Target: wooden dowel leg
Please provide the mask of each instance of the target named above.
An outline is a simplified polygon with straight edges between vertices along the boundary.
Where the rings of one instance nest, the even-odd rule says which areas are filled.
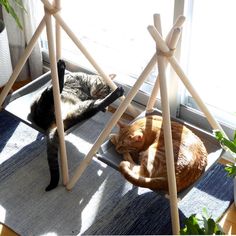
[[[146,109],[147,113],[152,112],[160,89],[159,76],[159,74],[157,77],[151,93],[151,94],[147,103]],[[156,28],[160,34],[161,36],[162,34],[161,19],[160,14],[154,14],[153,17],[155,29]],[[167,63],[166,62],[165,65],[165,69],[167,65]],[[169,33],[173,32],[172,31],[172,29],[171,29]]]
[[[72,30],[71,30],[59,14],[58,13],[54,15],[56,19],[63,29],[68,35],[71,39],[84,55],[93,66],[96,70],[106,81],[110,87],[114,90],[118,87],[114,84],[114,83],[106,74],[100,67],[91,55],[83,45]]]
[[[184,84],[185,86],[191,94],[198,105],[199,107],[205,115],[213,129],[218,129],[222,131],[226,137],[227,137],[222,128],[219,124],[214,118],[200,97],[195,89],[190,82],[174,56],[169,56],[171,57],[167,57],[171,65]],[[160,48],[160,50],[164,52],[164,53],[168,53],[169,49],[165,42],[160,36],[160,35],[157,31],[154,26],[149,26],[148,29],[150,33]],[[178,31],[176,31],[177,36],[179,35]]]
[[[160,14],[154,14],[153,17],[154,25],[156,29],[157,29],[161,36],[162,34],[161,19]]]
[[[155,83],[153,87],[152,92],[148,100],[146,107],[146,111],[147,113],[151,113],[152,112],[155,105],[155,102],[157,98],[160,88],[159,79],[159,74],[156,79]]]
[[[162,38],[160,34],[154,26],[150,25],[148,26],[148,30],[151,35],[156,42],[158,46],[159,50],[160,50],[164,53],[168,53],[170,51],[166,43]]]
[[[175,28],[173,31],[171,38],[170,37],[169,42],[166,41],[167,44],[170,50],[175,50],[180,37],[181,29],[179,28]]]
[[[37,28],[35,32],[25,49],[24,53],[23,53],[14,69],[12,74],[8,82],[3,89],[0,95],[0,108],[13,85],[18,76],[27,60],[31,53],[37,41],[45,26],[45,18],[43,18]]]
[[[179,26],[182,26],[183,23],[185,18],[181,16],[176,20],[176,22],[174,25],[175,28],[172,27],[167,36],[165,40],[170,49],[174,50],[178,41],[180,32],[180,30]],[[153,111],[153,108],[160,89],[159,80],[159,76],[157,76],[156,80],[147,104],[146,109],[146,110],[148,113]],[[154,25],[155,27],[158,31],[161,36],[162,34],[161,21],[160,16],[159,14],[154,14]],[[166,69],[168,63],[165,59],[165,67]]]
[[[105,80],[108,85],[109,85],[114,91],[117,87],[114,82],[110,79],[100,67],[87,50],[82,44],[71,29],[69,28],[60,16],[59,14],[56,14],[54,15],[56,19],[60,24],[63,29],[68,35],[80,50],[85,56],[88,60],[93,66],[96,70]],[[130,104],[129,104],[128,108],[127,108],[131,114],[135,117],[140,113]],[[120,99],[124,100],[124,96]]]
[[[109,77],[106,74],[100,67],[91,55],[80,41],[75,34],[66,23],[62,18],[59,12],[58,12],[54,14],[54,16],[57,22],[63,29],[71,39],[84,55],[93,66],[96,70],[106,81],[110,87],[114,90],[117,88],[113,81],[111,81]],[[42,0],[43,4],[51,11],[53,10],[53,6],[46,0]]]
[[[158,74],[154,85],[150,96],[149,97],[146,107],[146,111],[147,113],[151,113],[152,112],[155,105],[156,100],[160,89],[159,80],[159,76]],[[161,22],[160,14],[154,14],[153,17],[154,25],[161,35],[162,35],[162,31]]]
[[[116,84],[112,81],[100,67],[95,60],[87,50],[69,27],[61,17],[59,12],[58,12],[54,14],[54,16],[56,20],[61,26],[71,39],[84,55],[91,64],[95,69],[105,80],[108,85],[114,90],[117,88]],[[128,107],[128,111],[135,117],[140,113],[130,104]],[[53,10],[53,7],[48,0],[41,0],[48,10]],[[120,98],[123,100],[124,98],[125,97]]]
[[[156,62],[156,56],[154,53],[154,55],[134,85],[118,108],[98,138],[84,159],[77,168],[74,174],[66,187],[69,190],[71,190],[91,161],[94,155],[102,144],[111,131],[114,126],[127,108],[130,103],[143,83],[155,64]]]
[[[55,29],[56,33],[56,55],[57,61],[62,58],[61,53],[61,28],[60,24],[56,21]],[[61,9],[61,0],[55,0],[55,8],[59,10]]]
[[[47,11],[45,11],[47,36],[48,40],[49,55],[51,71],[52,83],[53,87],[53,91],[54,105],[56,118],[57,130],[59,138],[60,150],[60,155],[62,171],[63,184],[66,185],[68,181],[69,177],[68,176],[68,170],[67,157],[65,141],[64,132],[64,127],[62,119],[61,107],[61,103],[59,87],[57,68],[57,64],[56,59],[54,45],[53,32],[51,16]]]
[[[168,44],[171,37],[172,37],[172,33],[175,28],[181,28],[185,20],[185,17],[181,15],[176,19],[176,21],[172,27],[172,28],[168,34],[166,38],[166,40],[167,44]]]
[[[164,132],[165,152],[167,169],[168,181],[169,192],[170,200],[171,218],[172,222],[172,233],[175,235],[179,234],[179,216],[178,209],[177,192],[175,172],[174,156],[173,151],[172,135],[171,128],[171,124],[169,106],[169,100],[167,90],[165,70],[165,59],[162,55],[157,57],[158,61],[158,66],[160,81],[161,104],[162,104],[163,127]]]
[[[165,150],[166,161],[168,181],[168,185],[170,200],[170,205],[172,225],[172,233],[176,235],[179,233],[180,226],[179,225],[178,200],[177,202],[177,190],[175,172],[174,156],[173,149],[172,135],[170,114],[169,101],[167,86],[166,78],[166,74],[165,72],[167,64],[166,58],[163,56],[158,54],[160,49],[157,47],[161,46],[157,42],[156,47],[157,62],[159,74],[159,79],[156,83],[159,81],[160,86],[161,100],[162,109],[163,123]],[[159,33],[158,35],[162,42],[161,33],[162,32],[161,25],[158,21],[159,21],[157,16],[154,23],[155,27],[154,27],[156,32]],[[172,39],[172,44],[176,45],[177,37],[172,37],[174,36],[172,33],[169,39],[167,35],[166,41],[163,41],[163,46],[165,49],[166,42]],[[166,47],[169,52],[169,48],[166,45]],[[155,39],[155,33],[153,36]]]

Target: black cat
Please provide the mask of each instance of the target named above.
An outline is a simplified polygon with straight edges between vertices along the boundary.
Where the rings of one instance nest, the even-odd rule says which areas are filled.
[[[122,87],[118,87],[115,91],[112,92],[109,86],[104,81],[101,76],[82,73],[65,73],[65,61],[59,60],[57,64],[59,84],[61,96],[61,103],[64,128],[66,130],[78,123],[91,117],[100,111],[105,111],[107,106],[114,102],[115,100],[123,95],[124,91]],[[51,179],[50,183],[45,190],[49,191],[57,187],[60,175],[59,173],[58,150],[59,142],[57,130],[55,122],[54,106],[52,86],[48,86],[42,93],[33,103],[31,106],[31,110],[30,117],[39,127],[47,131],[47,156]]]

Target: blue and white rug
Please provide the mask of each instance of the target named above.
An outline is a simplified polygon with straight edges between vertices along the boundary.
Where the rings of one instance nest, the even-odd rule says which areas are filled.
[[[48,166],[46,160],[46,146],[44,136],[26,125],[13,118],[5,112],[0,112],[0,220],[11,227],[21,235],[57,235],[104,234],[109,235],[116,234],[171,234],[171,226],[169,202],[162,194],[155,193],[147,189],[135,187],[129,183],[115,170],[96,160],[91,163],[70,193],[61,185],[56,189],[50,192],[45,192],[44,189],[49,180]],[[231,178],[226,177],[226,173],[220,164],[216,164],[203,179],[199,182],[179,204],[179,211],[181,220],[194,213],[201,213],[203,208],[207,208],[209,214],[215,219],[221,217],[233,200],[233,182]],[[101,113],[82,125],[66,137],[70,175],[72,173],[96,139],[110,117],[109,113]]]

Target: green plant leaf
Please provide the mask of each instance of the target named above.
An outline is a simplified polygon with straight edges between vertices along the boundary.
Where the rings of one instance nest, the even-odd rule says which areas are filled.
[[[188,218],[187,218],[184,220],[185,226],[184,228],[180,230],[180,234],[185,235],[198,235],[203,233],[203,232],[198,223],[198,220],[195,214],[192,215]]]
[[[234,141],[229,140],[226,138],[224,136],[222,132],[218,130],[215,130],[214,133],[215,137],[220,143],[223,147],[224,148],[228,149],[234,153],[236,153],[236,143],[235,145]]]
[[[9,2],[4,0],[0,0],[0,4],[4,7],[7,12],[8,14],[9,12]]]
[[[221,131],[217,130],[215,130],[214,132],[213,130],[216,139],[218,140],[223,147],[223,148],[227,150],[227,149],[233,153],[236,153],[236,130],[234,133],[234,137],[233,141],[229,140],[226,138],[224,136]],[[229,177],[235,177],[236,175],[236,164],[235,166],[236,160],[236,158],[235,157],[235,163],[232,163],[228,164],[225,166],[225,170],[228,174]]]
[[[204,228],[201,229],[204,230],[204,234],[207,234],[208,230],[209,232],[208,225],[208,218],[207,218],[204,216],[202,216],[203,220]]]
[[[213,235],[215,233],[216,229],[216,224],[214,220],[210,218],[210,219],[207,220],[208,229],[207,229],[206,233],[210,235]]]
[[[202,214],[203,215],[198,216],[200,215],[193,214],[189,217],[184,220],[185,226],[180,230],[180,234],[183,235],[211,235],[215,234],[220,235],[224,234],[219,225],[211,218],[208,215],[206,208],[204,208]],[[200,223],[203,223],[203,227],[200,227]]]
[[[206,218],[206,219],[210,218],[207,211],[206,207],[204,207],[202,211],[202,216]]]
[[[23,27],[20,21],[18,16],[15,11],[13,7],[9,2],[8,0],[0,0],[0,5],[2,5],[8,14],[10,14],[13,18],[18,26],[22,31]],[[26,10],[23,5],[21,0],[14,0],[14,3],[25,12],[26,12]]]
[[[234,137],[233,141],[236,146],[236,129],[234,133]]]
[[[9,13],[14,19],[18,26],[22,31],[23,27],[16,13],[12,7],[10,5],[9,9]]]
[[[221,141],[224,136],[221,131],[217,130],[214,130],[213,132],[215,136],[218,141]]]
[[[236,167],[234,163],[228,163],[230,164],[226,164],[225,168],[224,168],[226,172],[227,172],[229,177],[235,177],[236,175]]]

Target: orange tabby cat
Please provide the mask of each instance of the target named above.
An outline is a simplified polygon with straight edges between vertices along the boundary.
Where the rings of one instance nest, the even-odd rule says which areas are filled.
[[[111,141],[115,146],[118,153],[123,154],[124,160],[120,164],[120,170],[126,179],[135,185],[152,189],[168,191],[168,187],[165,152],[164,141],[164,136],[162,126],[162,117],[154,115],[139,119],[128,125],[119,123],[120,129],[119,134],[111,134]],[[207,163],[207,152],[201,140],[189,129],[185,126],[177,122],[171,121],[172,130],[173,148],[174,153],[177,189],[178,192],[188,187],[198,179],[204,170]],[[136,164],[139,160],[140,164]]]

